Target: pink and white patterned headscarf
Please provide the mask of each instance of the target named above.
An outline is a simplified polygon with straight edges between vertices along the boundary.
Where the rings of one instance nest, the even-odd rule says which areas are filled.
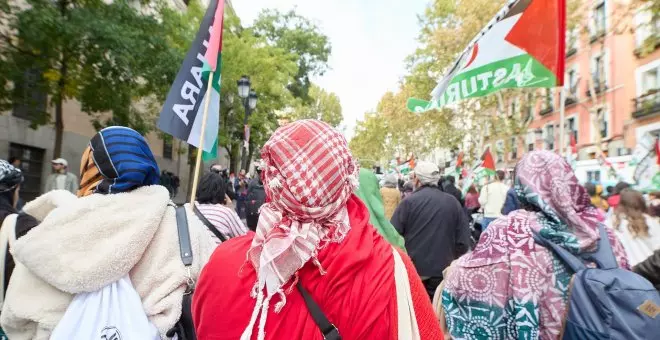
[[[314,120],[302,120],[279,128],[262,148],[262,175],[268,202],[261,207],[256,233],[247,256],[249,263],[253,265],[257,273],[257,279],[252,294],[257,300],[250,322],[241,339],[249,340],[256,322],[261,313],[258,339],[265,339],[264,329],[267,313],[271,299],[277,294],[281,299],[275,306],[275,311],[279,312],[286,302],[284,286],[293,279],[289,287],[293,287],[296,273],[310,260],[324,273],[323,269],[316,257],[319,250],[330,242],[341,242],[349,231],[350,227],[346,204],[358,184],[359,168],[353,158],[343,135],[325,123]]]

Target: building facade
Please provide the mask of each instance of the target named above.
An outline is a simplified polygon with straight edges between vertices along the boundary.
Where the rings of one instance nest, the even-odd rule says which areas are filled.
[[[611,174],[601,173],[601,166],[598,160],[598,148],[624,179],[631,180],[632,172],[626,165],[637,142],[646,132],[660,137],[660,48],[660,23],[654,22],[646,7],[631,10],[631,14],[621,16],[616,0],[596,0],[584,5],[586,29],[581,25],[566,33],[566,65],[564,82],[565,102],[564,128],[565,134],[565,146],[560,146],[560,89],[539,89],[535,94],[536,101],[524,115],[528,116],[526,134],[519,136],[488,136],[484,142],[484,148],[490,147],[498,167],[503,168],[512,168],[523,153],[537,149],[543,149],[566,153],[570,152],[571,141],[576,142],[576,172],[582,181],[606,182],[610,183],[620,179]],[[510,107],[520,100],[515,99],[505,103]]]

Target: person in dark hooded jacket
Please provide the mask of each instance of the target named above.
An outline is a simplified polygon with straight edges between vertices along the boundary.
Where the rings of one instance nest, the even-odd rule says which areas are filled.
[[[0,224],[3,228],[8,227],[13,227],[4,224],[6,219],[12,215],[17,214],[16,220],[13,233],[17,239],[23,236],[40,222],[30,215],[23,213],[19,213],[17,206],[20,187],[24,179],[21,170],[16,168],[12,165],[4,160],[0,160]],[[0,249],[5,248],[4,254],[0,254],[0,257],[4,258],[3,269],[4,282],[1,282],[2,294],[3,299],[12,273],[15,267],[15,263],[7,245],[0,245]],[[11,221],[7,220],[8,224]]]
[[[461,191],[456,188],[455,183],[455,178],[452,176],[446,176],[440,180],[439,186],[441,187],[444,192],[449,194],[453,196],[458,200],[462,207],[466,206],[465,205],[464,199],[463,199]]]

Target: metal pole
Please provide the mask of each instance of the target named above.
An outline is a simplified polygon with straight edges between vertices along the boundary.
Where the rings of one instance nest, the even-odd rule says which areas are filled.
[[[564,126],[565,114],[565,96],[566,98],[565,88],[562,86],[560,90],[560,120],[559,124],[560,132],[560,154],[562,157],[566,156],[565,132]]]
[[[244,129],[242,151],[243,149],[241,160],[239,172],[245,168],[245,166],[247,159],[247,155],[248,151],[246,145],[245,133],[246,131],[245,127],[247,126],[248,122],[248,117],[250,113],[250,110],[248,100],[249,96],[244,99],[244,107],[245,111],[244,120]],[[247,173],[247,168],[246,171]]]

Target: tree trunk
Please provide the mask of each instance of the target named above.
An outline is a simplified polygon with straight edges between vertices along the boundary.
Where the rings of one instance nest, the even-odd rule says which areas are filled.
[[[63,55],[62,57],[60,69],[60,78],[58,82],[58,94],[55,98],[56,101],[55,106],[55,131],[54,158],[60,158],[61,156],[63,137],[64,124],[63,119],[63,104],[67,73],[67,68],[66,55]]]
[[[55,97],[56,102],[55,105],[55,133],[54,158],[58,158],[61,157],[61,153],[62,147],[64,126],[63,117],[63,102],[65,98],[65,91],[68,68],[67,64],[68,62],[68,57],[66,47],[61,56],[59,74],[60,72],[60,77],[58,81],[57,95]],[[61,16],[66,18],[67,14],[67,10],[68,2],[65,0],[60,0],[58,3]]]

